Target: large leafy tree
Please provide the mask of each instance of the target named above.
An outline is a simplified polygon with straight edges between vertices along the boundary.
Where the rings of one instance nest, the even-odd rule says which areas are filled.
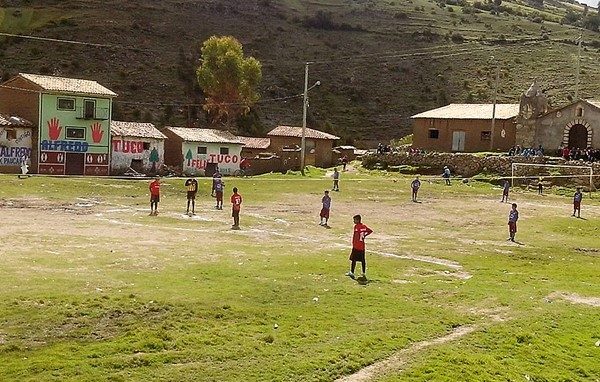
[[[252,106],[259,100],[258,86],[262,78],[261,65],[259,61],[252,57],[244,57],[242,45],[238,40],[230,36],[217,37],[213,36],[204,42],[201,51],[202,55],[200,67],[196,71],[198,82],[203,90],[205,97],[204,109],[207,111],[210,122],[217,124],[224,124],[227,128],[231,128],[231,122],[248,113]]]

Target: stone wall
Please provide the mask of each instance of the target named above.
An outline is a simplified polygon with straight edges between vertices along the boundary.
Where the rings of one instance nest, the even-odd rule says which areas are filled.
[[[562,158],[552,157],[536,157],[502,156],[493,155],[489,156],[480,156],[463,153],[440,153],[410,154],[404,153],[380,154],[373,154],[365,156],[362,163],[365,168],[371,169],[380,168],[384,169],[399,166],[409,166],[413,168],[412,172],[424,175],[442,175],[444,166],[448,166],[453,176],[458,176],[466,178],[474,177],[481,174],[494,175],[501,177],[507,177],[511,176],[512,163],[519,163],[583,166],[587,166],[591,164],[581,161],[566,161]],[[583,175],[584,171],[576,169],[551,169],[539,167],[528,168],[520,168],[517,176],[529,176],[536,177],[540,175],[548,177],[559,174],[564,175]],[[566,182],[574,182],[574,178],[557,178],[553,179],[545,179],[545,183],[562,184]],[[583,186],[589,185],[589,177],[580,177],[576,183]],[[600,174],[600,163],[594,163],[593,168],[594,174]],[[600,179],[594,178],[595,186],[600,188]]]

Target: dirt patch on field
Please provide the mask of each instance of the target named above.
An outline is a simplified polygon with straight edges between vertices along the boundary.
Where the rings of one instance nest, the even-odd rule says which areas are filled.
[[[368,381],[387,373],[399,370],[410,361],[415,354],[429,347],[445,343],[456,340],[477,330],[477,326],[461,326],[456,328],[450,333],[444,336],[428,340],[415,343],[409,347],[401,350],[390,357],[366,367],[351,375],[338,379],[339,382],[357,382]]]
[[[590,306],[595,307],[600,307],[600,297],[594,297],[582,296],[575,293],[559,292],[554,292],[547,296],[547,300],[551,302],[552,301],[560,299],[567,301],[574,304],[581,304]]]

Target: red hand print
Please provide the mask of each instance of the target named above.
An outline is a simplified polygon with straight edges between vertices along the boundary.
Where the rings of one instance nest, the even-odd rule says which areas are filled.
[[[56,118],[53,118],[47,122],[48,126],[48,133],[50,140],[57,140],[59,139],[62,128],[59,124],[59,120],[55,117]]]
[[[95,123],[91,125],[92,139],[94,143],[98,143],[101,142],[103,136],[103,132],[102,127],[100,123]]]

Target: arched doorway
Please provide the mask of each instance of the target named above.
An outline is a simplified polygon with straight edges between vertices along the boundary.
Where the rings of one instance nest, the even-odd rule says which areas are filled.
[[[579,124],[574,124],[569,130],[568,147],[575,148],[580,148],[582,149],[587,148],[588,142],[588,130],[585,125]]]

